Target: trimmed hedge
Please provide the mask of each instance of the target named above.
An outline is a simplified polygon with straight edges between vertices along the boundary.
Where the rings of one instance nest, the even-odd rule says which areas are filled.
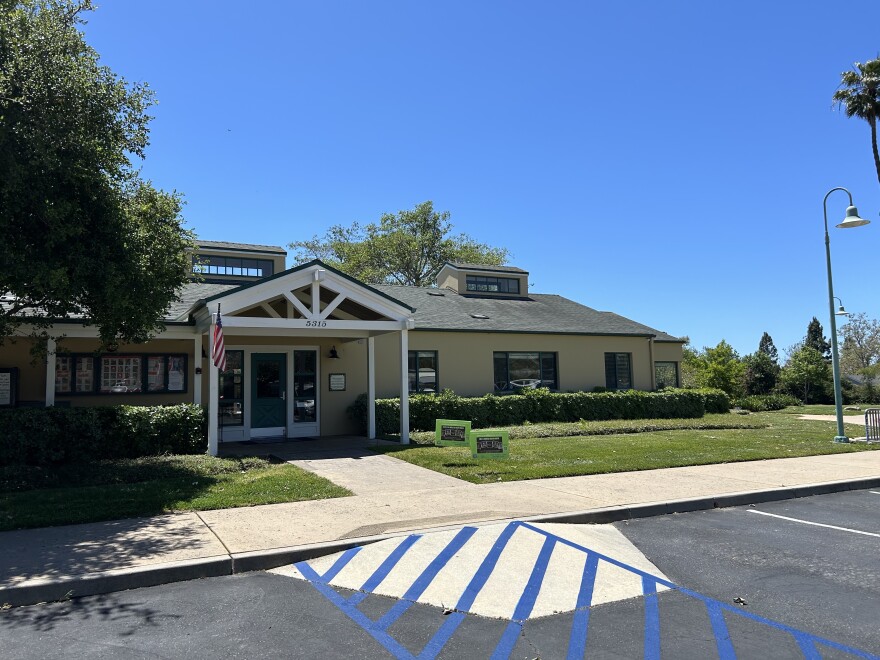
[[[760,412],[777,410],[781,410],[790,406],[797,406],[802,405],[800,400],[790,395],[784,394],[770,394],[766,395],[753,395],[744,397],[738,401],[738,405],[743,409],[753,412]]]
[[[0,465],[44,465],[85,462],[99,459],[132,458],[165,454],[200,454],[206,451],[207,416],[202,408],[191,403],[169,406],[117,406],[66,408],[18,408],[0,411]]]
[[[707,412],[729,412],[729,400],[724,392],[717,390],[695,390],[669,389],[652,393],[632,390],[620,392],[586,393],[551,393],[546,389],[523,390],[520,394],[501,396],[490,394],[480,397],[460,397],[448,390],[438,395],[414,395],[409,398],[411,430],[433,431],[437,419],[456,419],[471,420],[473,428],[520,425],[526,423],[592,421],[626,419],[700,418]],[[396,433],[399,429],[400,409],[399,399],[377,399],[376,404],[376,432],[381,435]],[[362,394],[348,410],[349,416],[359,424],[362,431],[367,429],[367,396]]]

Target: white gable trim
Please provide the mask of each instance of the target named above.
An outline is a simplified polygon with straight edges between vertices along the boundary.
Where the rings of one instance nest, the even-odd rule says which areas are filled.
[[[411,317],[411,311],[376,292],[317,264],[241,289],[218,297],[207,303],[209,313],[216,311],[216,305],[220,304],[224,318],[257,306],[279,297],[285,297],[307,321],[327,321],[327,317],[345,300],[350,300],[393,321],[404,322]],[[312,287],[312,303],[310,310],[293,292],[308,286]],[[319,293],[321,288],[327,288],[337,294],[324,310],[320,310]]]

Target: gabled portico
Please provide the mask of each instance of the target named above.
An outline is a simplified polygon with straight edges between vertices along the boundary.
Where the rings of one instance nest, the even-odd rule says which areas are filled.
[[[365,389],[368,397],[368,435],[375,438],[375,336],[399,332],[401,364],[400,382],[401,404],[401,443],[409,442],[408,405],[409,377],[407,368],[408,332],[414,325],[411,307],[316,260],[252,284],[237,287],[202,300],[187,312],[195,320],[198,336],[209,335],[206,349],[209,354],[212,329],[219,308],[221,312],[227,353],[240,352],[242,372],[234,384],[246,404],[240,407],[241,423],[232,438],[228,427],[224,427],[225,439],[248,439],[276,433],[287,438],[303,434],[318,435],[321,428],[322,386],[331,373],[324,373],[330,360],[321,347],[331,341],[343,351],[349,346],[353,355],[360,356],[365,342],[366,378],[352,384],[336,378],[351,390]],[[218,422],[221,399],[219,370],[209,360],[209,453],[216,456],[221,432]]]

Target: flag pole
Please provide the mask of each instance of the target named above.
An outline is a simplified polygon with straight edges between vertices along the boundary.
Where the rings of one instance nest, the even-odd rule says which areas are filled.
[[[215,344],[215,330],[216,316],[212,313],[210,317],[211,320],[209,330],[209,370],[208,407],[208,454],[212,456],[218,456],[218,417],[215,416],[218,405],[219,379],[217,368],[214,358],[215,354],[214,348]]]

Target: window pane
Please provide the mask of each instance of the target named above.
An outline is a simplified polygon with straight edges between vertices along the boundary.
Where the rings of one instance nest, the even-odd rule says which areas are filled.
[[[541,374],[539,353],[509,353],[509,360],[508,371],[511,382],[522,380],[541,380]]]
[[[678,364],[675,362],[655,362],[655,377],[656,387],[659,389],[666,387],[678,387]]]
[[[243,425],[243,409],[244,405],[243,396],[243,351],[237,350],[226,350],[226,370],[220,373],[220,381],[219,385],[220,395],[220,403],[219,407],[220,417],[220,424],[224,426],[238,426]]]
[[[437,384],[436,361],[436,352],[420,352],[418,355],[418,364],[419,380],[418,388],[420,392],[438,392]]]
[[[553,389],[557,389],[556,364],[556,354],[552,353],[541,353],[541,377],[542,381],[541,386]]]
[[[72,374],[72,358],[68,357],[56,357],[55,380],[55,389],[56,393],[69,393],[71,390]]]
[[[493,354],[494,372],[494,389],[497,391],[504,391],[510,389],[509,383],[507,359],[507,353],[496,353]]]
[[[104,393],[117,393],[138,392],[142,391],[141,362],[141,356],[116,356],[108,357],[101,357],[101,386],[100,391]]]
[[[149,356],[147,359],[147,390],[151,392],[165,391],[165,371],[166,365],[164,356]]]
[[[408,354],[408,372],[409,392],[412,393],[417,392],[417,352],[410,351]]]
[[[81,357],[76,359],[76,383],[75,388],[76,392],[93,392],[95,384],[94,377],[94,358],[88,357]]]
[[[168,358],[168,383],[167,390],[171,392],[180,392],[185,391],[185,385],[186,381],[185,372],[185,365],[186,359],[182,356],[172,356]]]
[[[617,370],[618,389],[632,389],[630,365],[630,355],[626,353],[618,353],[616,358]]]

